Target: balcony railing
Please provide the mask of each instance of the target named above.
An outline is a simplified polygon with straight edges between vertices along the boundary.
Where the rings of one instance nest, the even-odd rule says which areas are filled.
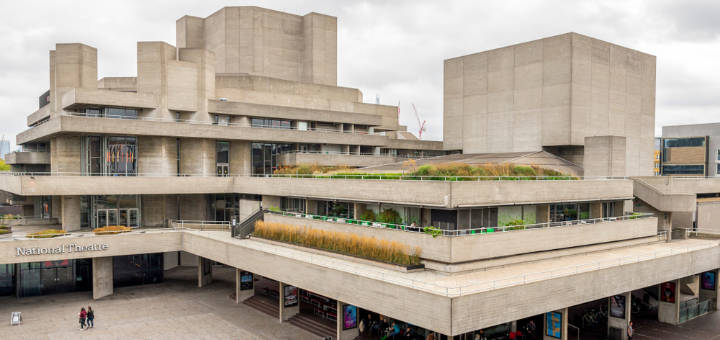
[[[555,222],[550,222],[520,225],[516,225],[492,227],[483,227],[452,230],[448,230],[437,228],[431,226],[427,227],[415,226],[403,224],[396,224],[339,217],[308,214],[297,212],[271,210],[269,213],[285,216],[330,222],[349,224],[372,228],[389,229],[407,232],[415,232],[439,235],[452,237],[470,235],[480,235],[506,232],[550,228],[589,225],[608,222],[631,220],[645,218],[654,216],[654,214],[646,213],[636,213],[629,215],[622,216]]]

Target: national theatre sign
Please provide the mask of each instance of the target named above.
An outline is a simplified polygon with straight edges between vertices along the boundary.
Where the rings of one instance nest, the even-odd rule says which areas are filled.
[[[16,248],[16,256],[45,255],[51,255],[67,253],[80,252],[104,251],[110,248],[107,244],[93,244],[89,245],[69,244],[65,244],[57,247],[43,247],[21,248]]]

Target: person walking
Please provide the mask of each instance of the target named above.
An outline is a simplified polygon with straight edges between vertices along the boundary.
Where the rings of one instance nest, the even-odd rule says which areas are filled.
[[[634,322],[630,321],[627,328],[627,332],[628,340],[632,340],[633,334],[634,334],[633,323]]]
[[[79,315],[79,321],[81,329],[84,329],[87,315],[86,311],[84,307],[82,307],[80,312]]]
[[[89,328],[93,328],[94,326],[94,313],[93,309],[89,306],[88,305],[87,316],[87,327]]]

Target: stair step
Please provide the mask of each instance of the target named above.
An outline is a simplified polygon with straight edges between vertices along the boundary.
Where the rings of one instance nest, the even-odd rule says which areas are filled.
[[[245,304],[257,310],[277,318],[279,315],[279,307],[266,299],[259,297],[252,297],[242,302]]]
[[[334,327],[308,316],[301,314],[297,314],[289,319],[288,322],[298,327],[316,335],[325,337],[326,336],[334,336],[336,331]]]

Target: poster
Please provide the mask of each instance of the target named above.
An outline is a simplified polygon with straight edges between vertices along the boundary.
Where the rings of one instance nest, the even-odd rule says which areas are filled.
[[[701,288],[705,290],[713,290],[713,292],[716,288],[716,279],[717,281],[716,273],[713,271],[709,272],[705,272],[701,274]]]
[[[252,290],[253,288],[253,274],[250,272],[245,271],[241,271],[240,274],[240,290]]]
[[[357,327],[357,307],[353,305],[349,305],[345,304],[347,305],[343,305],[343,330],[353,329]]]
[[[625,319],[626,315],[626,295],[615,295],[610,298],[610,304],[609,308],[611,316],[616,318]]]
[[[662,302],[675,303],[675,293],[676,287],[675,282],[666,282],[661,284],[661,294],[660,299]]]
[[[558,339],[562,339],[562,321],[563,317],[561,312],[547,312],[546,315],[546,336],[553,337]]]
[[[284,286],[284,306],[286,307],[290,307],[294,306],[298,304],[298,291],[297,287],[291,286]]]

